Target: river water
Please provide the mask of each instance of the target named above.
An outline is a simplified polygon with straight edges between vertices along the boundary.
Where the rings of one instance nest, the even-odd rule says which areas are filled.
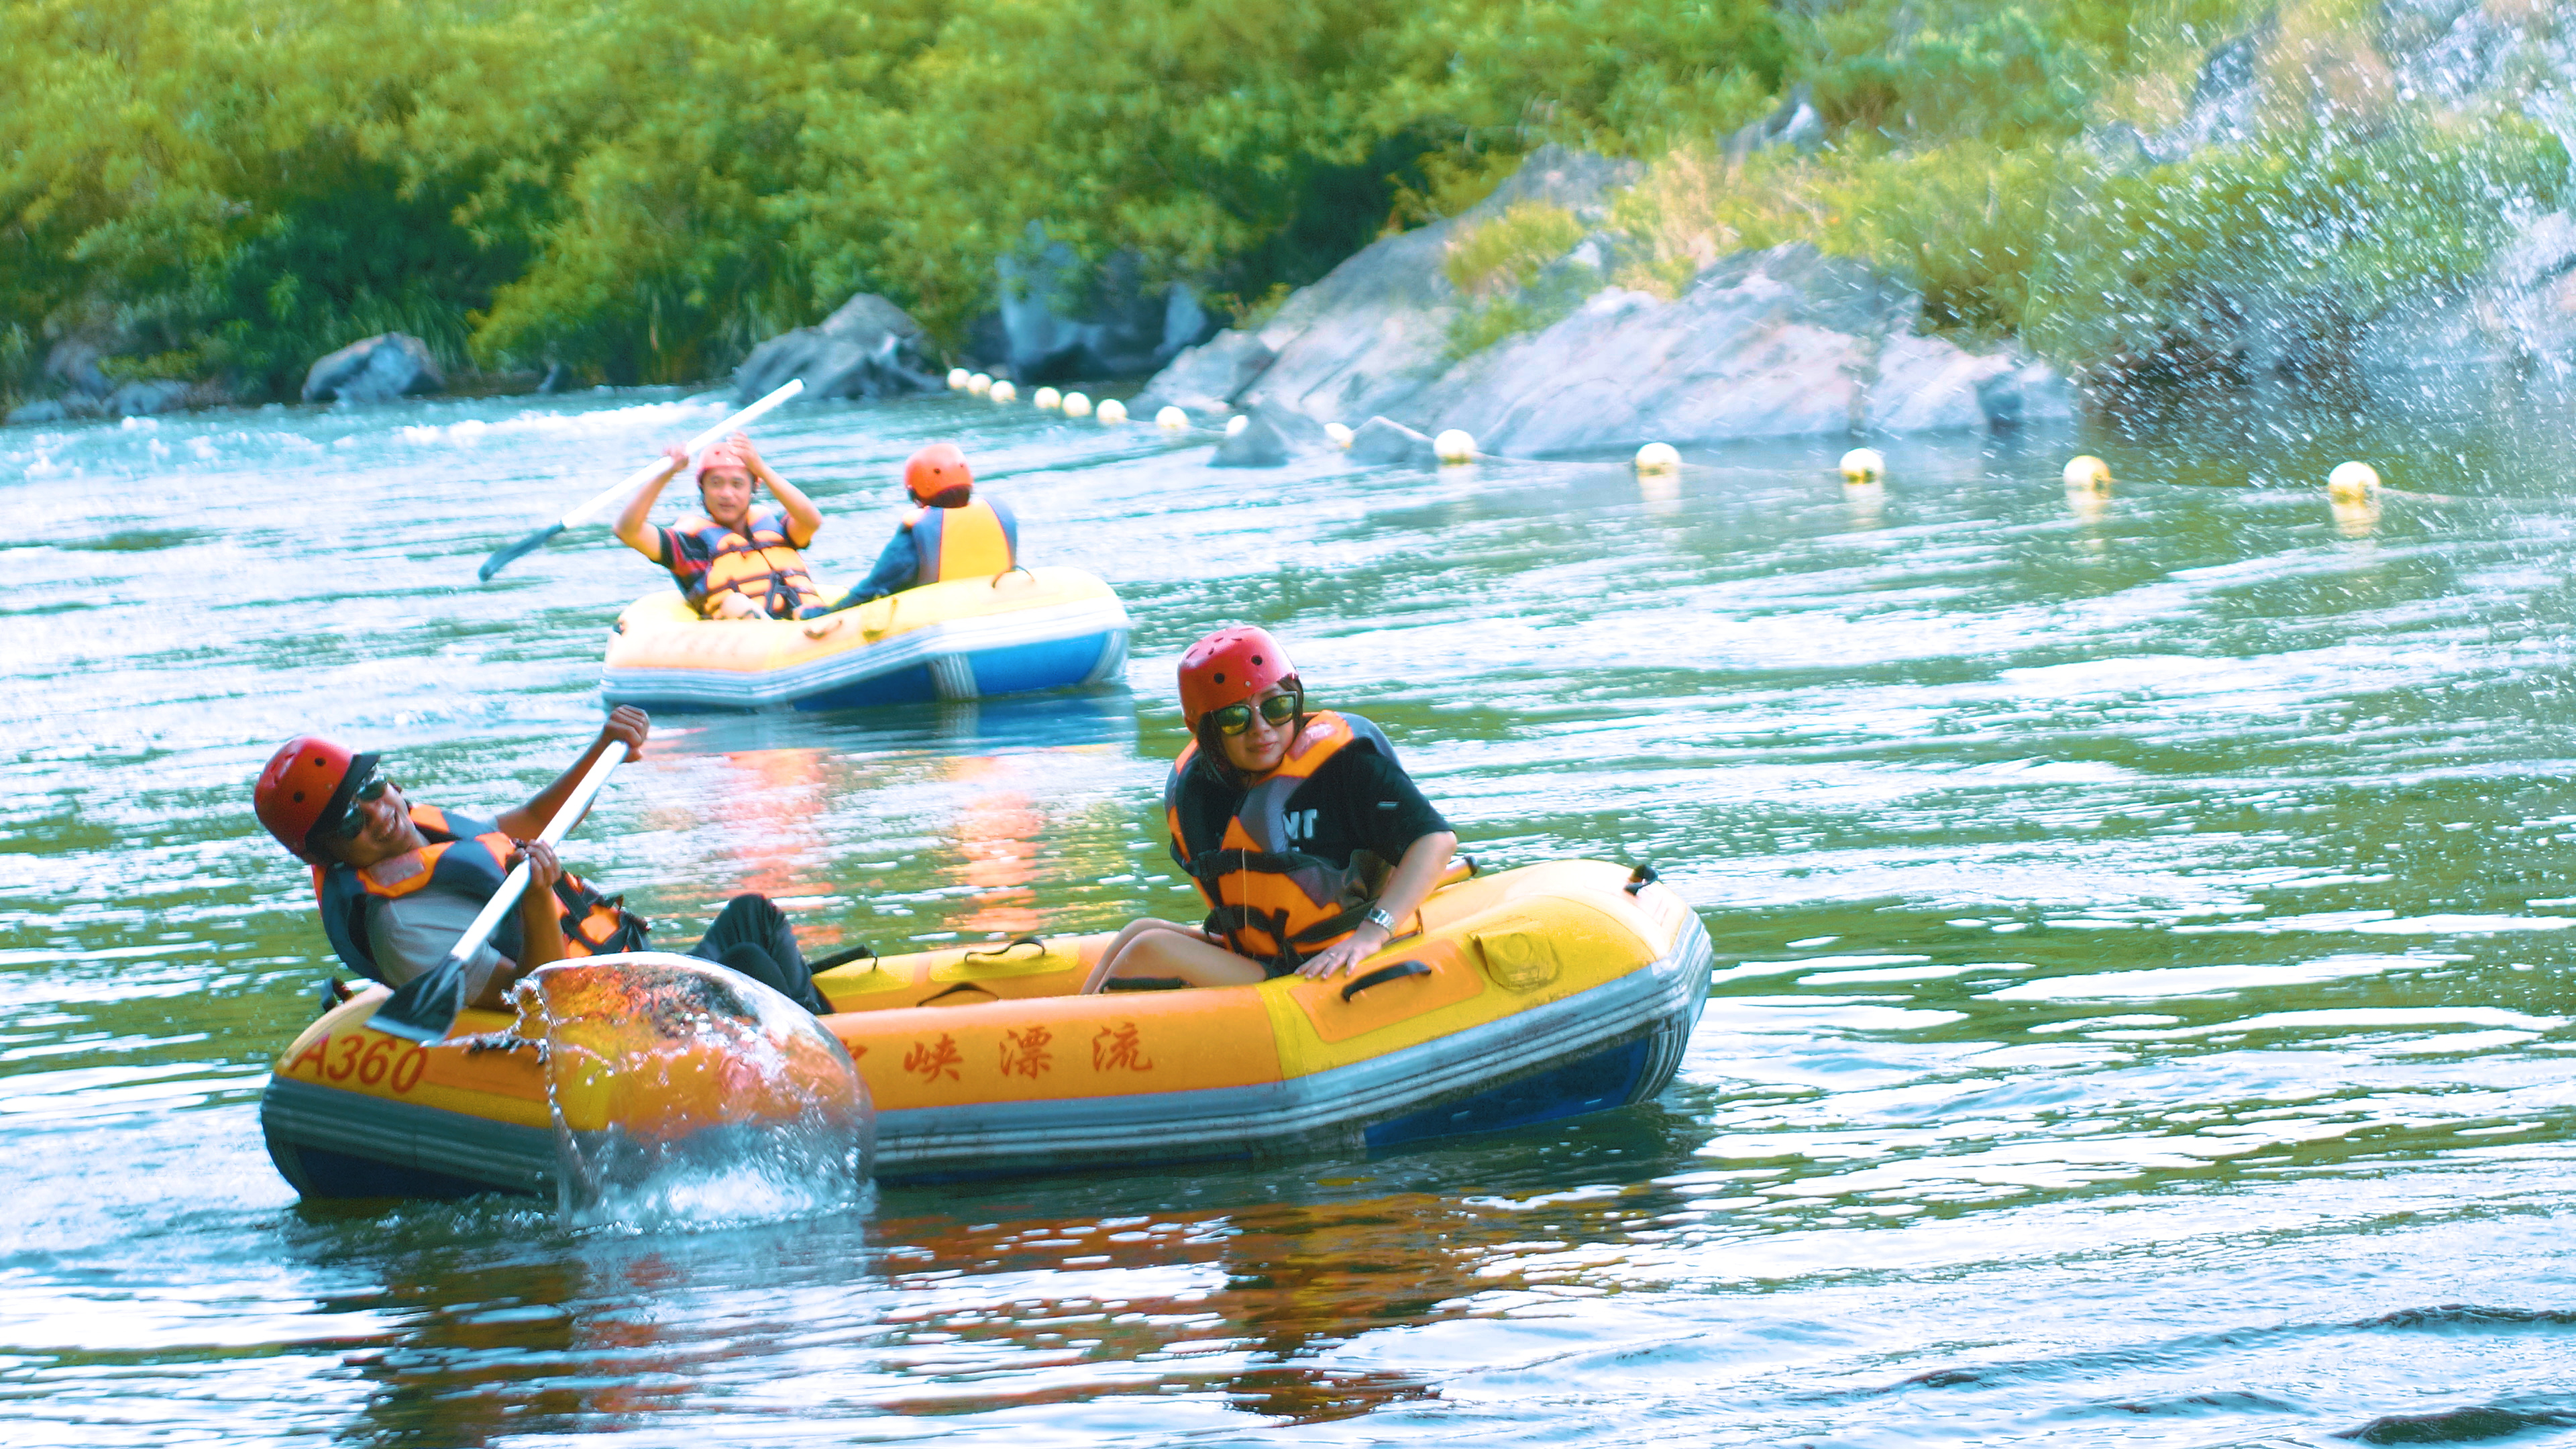
[[[528,1201],[300,1207],[263,1155],[255,1105],[273,1055],[313,1015],[324,950],[303,876],[255,827],[248,784],[278,740],[308,727],[377,746],[415,795],[482,811],[525,798],[587,738],[609,620],[654,577],[596,527],[477,587],[482,555],[723,413],[717,399],[633,391],[11,430],[0,472],[17,593],[0,610],[0,1437],[12,1445],[516,1444],[586,1433],[644,1446],[872,1441],[1739,1444],[2468,1442],[2576,1430],[2576,1154],[2576,899],[2568,445],[2543,426],[2418,427],[2260,410],[2019,437],[1894,440],[1884,487],[1847,489],[1825,441],[1700,454],[1678,479],[1639,481],[1619,462],[1212,472],[1207,446],[962,399],[780,414],[760,436],[832,518],[813,556],[851,578],[893,525],[898,460],[922,440],[954,438],[1020,511],[1031,560],[1091,567],[1119,587],[1138,626],[1126,689],[907,714],[667,719],[566,853],[685,942],[738,889],[785,898],[814,949],[1109,929],[1134,914],[1186,912],[1157,819],[1177,649],[1220,621],[1260,621],[1289,638],[1314,698],[1377,718],[1485,864],[1586,853],[1652,863],[1702,913],[1719,950],[1715,989],[1678,1082],[1651,1107],[1370,1159],[880,1191],[864,1213],[685,1233],[574,1233]],[[2338,515],[2317,480],[2357,452],[2408,493]],[[2122,481],[2108,500],[2069,500],[2056,473],[2078,447],[2105,453]]]

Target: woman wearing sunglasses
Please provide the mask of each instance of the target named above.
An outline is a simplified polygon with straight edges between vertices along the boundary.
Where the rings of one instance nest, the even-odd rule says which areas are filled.
[[[1179,666],[1180,698],[1193,742],[1181,752],[1166,783],[1166,810],[1174,854],[1212,909],[1200,928],[1151,919],[1132,923],[1111,941],[1085,987],[1097,992],[1114,980],[1173,980],[1204,987],[1249,984],[1293,972],[1313,979],[1340,975],[1382,948],[1436,887],[1456,846],[1456,835],[1401,768],[1383,732],[1357,715],[1306,711],[1300,679],[1277,640],[1259,628],[1220,629],[1189,648]]]
[[[507,989],[530,970],[570,957],[644,949],[649,924],[561,867],[552,848],[536,838],[597,759],[613,747],[639,759],[650,724],[643,710],[618,707],[579,761],[529,801],[487,822],[413,802],[377,769],[379,757],[310,735],[291,740],[271,759],[254,788],[255,813],[281,844],[311,866],[326,935],[340,960],[362,975],[396,988],[441,962],[521,858],[530,865],[530,882],[517,911],[467,965],[467,1000],[486,1009],[502,1009]],[[819,1013],[826,1010],[781,911],[763,896],[746,894],[731,901],[692,953],[752,977]]]

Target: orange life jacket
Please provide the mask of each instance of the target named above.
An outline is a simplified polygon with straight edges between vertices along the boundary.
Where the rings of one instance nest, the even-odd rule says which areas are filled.
[[[954,579],[992,577],[1016,566],[1016,518],[1005,503],[977,497],[956,508],[917,507],[902,525],[912,531],[919,561],[913,587]]]
[[[689,602],[708,617],[721,595],[733,591],[751,599],[773,618],[793,618],[801,607],[823,602],[822,592],[810,577],[801,555],[788,539],[783,511],[757,512],[746,520],[747,532],[738,532],[700,516],[689,516],[676,525],[673,532],[695,543],[703,561],[672,558],[665,563],[682,583]]]
[[[1393,747],[1376,725],[1358,716],[1322,711],[1309,717],[1278,768],[1252,787],[1227,823],[1217,848],[1193,853],[1184,834],[1180,800],[1199,753],[1195,740],[1181,752],[1166,782],[1166,809],[1175,855],[1211,907],[1204,929],[1225,939],[1230,950],[1261,962],[1275,974],[1293,967],[1354,931],[1377,901],[1392,865],[1361,849],[1343,866],[1292,848],[1286,815],[1288,799],[1329,760],[1346,748],[1373,750],[1393,760]]]
[[[386,980],[371,950],[366,917],[369,898],[396,899],[424,890],[438,890],[483,906],[503,883],[514,844],[493,822],[446,814],[435,807],[414,804],[408,813],[430,844],[361,870],[339,863],[313,866],[313,877],[327,937],[338,956],[353,969],[374,980]],[[650,923],[623,908],[622,898],[607,898],[568,871],[556,885],[566,955],[574,957],[642,949]],[[525,943],[516,912],[506,917],[490,943],[503,956],[518,961]]]

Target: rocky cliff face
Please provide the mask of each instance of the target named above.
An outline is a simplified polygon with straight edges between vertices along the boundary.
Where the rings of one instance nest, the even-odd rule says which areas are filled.
[[[1717,259],[1671,301],[1610,283],[1618,238],[1603,232],[1612,195],[1638,177],[1635,165],[1550,147],[1539,151],[1496,193],[1458,217],[1375,243],[1296,295],[1257,331],[1224,334],[1183,356],[1148,386],[1137,405],[1283,410],[1316,420],[1355,422],[1380,414],[1421,431],[1466,428],[1489,454],[1542,454],[1765,437],[2005,426],[2070,411],[2070,393],[2053,372],[2010,349],[1978,355],[1916,330],[1920,299],[1900,282],[1801,245]],[[1456,328],[1468,305],[1442,265],[1457,238],[1532,200],[1564,209],[1587,233],[1523,289],[1581,298],[1567,316],[1463,357],[1454,356]]]

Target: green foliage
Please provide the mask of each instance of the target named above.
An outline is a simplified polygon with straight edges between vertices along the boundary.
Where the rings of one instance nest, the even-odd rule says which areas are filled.
[[[721,370],[758,338],[813,319],[858,289],[884,292],[950,339],[994,299],[994,260],[1038,223],[1090,259],[1132,247],[1160,274],[1191,273],[1240,298],[1308,281],[1384,230],[1470,203],[1526,148],[1552,138],[1642,151],[1759,112],[1791,56],[1762,0],[1290,0],[1254,8],[1184,0],[684,0],[613,8],[587,0],[122,0],[10,0],[0,60],[0,324],[35,336],[92,330],[167,365],[226,371],[248,393],[290,391],[313,355],[387,327],[418,333],[450,360],[509,366],[560,360],[612,381],[698,378]]]
[[[1500,217],[1458,231],[1450,241],[1443,260],[1444,273],[1462,295],[1473,297],[1522,288],[1547,264],[1565,255],[1584,235],[1584,226],[1568,209],[1542,202],[1525,200],[1513,203]]]

